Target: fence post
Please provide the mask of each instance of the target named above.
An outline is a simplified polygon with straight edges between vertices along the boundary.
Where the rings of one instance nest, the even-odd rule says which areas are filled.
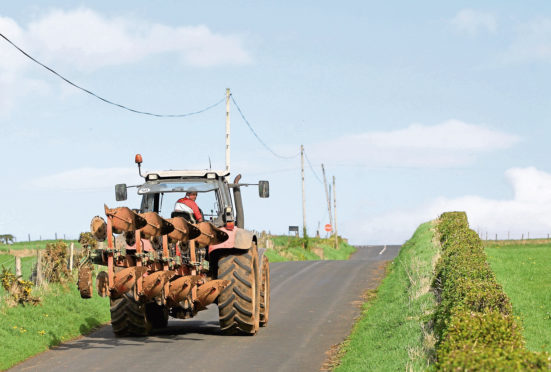
[[[36,272],[35,285],[37,286],[41,286],[43,282],[42,265],[42,250],[37,250],[37,263]]]
[[[55,240],[58,240],[57,231],[55,234]]]
[[[15,274],[17,279],[19,279],[22,277],[21,266],[21,258],[17,256],[15,258]]]
[[[69,268],[70,272],[72,272],[73,264],[74,245],[74,243],[71,243],[70,248],[70,253]]]
[[[498,239],[498,235],[496,232],[495,237],[495,238],[496,243]]]
[[[521,241],[525,240],[524,239],[524,234],[522,233],[521,237]]]

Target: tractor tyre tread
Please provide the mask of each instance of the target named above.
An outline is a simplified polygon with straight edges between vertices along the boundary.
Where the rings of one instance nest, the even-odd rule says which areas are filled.
[[[219,317],[219,323],[222,334],[229,335],[254,335],[258,328],[260,319],[259,314],[260,288],[258,260],[258,252],[255,243],[246,253],[229,254],[218,261],[218,279],[228,280],[231,283],[225,288],[221,292],[218,299]]]
[[[111,325],[114,333],[117,337],[132,336],[146,336],[149,332],[151,328],[151,325],[146,318],[145,309],[145,305],[137,302],[133,296],[133,291],[129,291],[121,296],[110,300]]]

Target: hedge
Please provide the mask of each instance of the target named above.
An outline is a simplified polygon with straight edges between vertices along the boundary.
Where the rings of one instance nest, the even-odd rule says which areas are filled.
[[[551,370],[551,357],[546,353],[534,353],[526,350],[521,327],[512,315],[512,306],[509,300],[487,262],[481,241],[477,234],[469,228],[467,217],[464,212],[449,212],[441,215],[437,224],[437,230],[442,248],[442,254],[437,264],[433,287],[437,295],[438,305],[434,315],[435,333],[438,339],[436,348],[437,358],[436,369],[445,371],[482,370]]]

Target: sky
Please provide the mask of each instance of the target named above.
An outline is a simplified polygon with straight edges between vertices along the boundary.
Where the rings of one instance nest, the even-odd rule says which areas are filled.
[[[276,156],[259,142],[231,103],[231,172],[243,174],[242,182],[270,181],[270,199],[260,199],[255,188],[244,190],[245,224],[250,229],[286,235],[289,225],[302,225],[300,157],[295,157],[303,143],[307,157],[305,176],[307,233],[313,235],[329,221],[321,168],[323,162],[329,180],[336,178],[337,220],[338,233],[355,244],[393,244],[405,242],[420,224],[451,210],[466,211],[472,228],[485,237],[546,236],[551,230],[550,102],[551,98],[551,3],[543,1],[513,2],[417,2],[327,1],[281,2],[221,1],[202,2],[120,1],[30,1],[5,3],[0,10],[0,32],[30,54],[70,80],[107,99],[138,110],[163,114],[178,114],[198,111],[222,100],[228,87],[252,128]],[[138,207],[139,199],[131,188],[128,202],[115,202],[115,183],[140,184],[133,154],[142,153],[144,170],[213,168],[224,168],[225,107],[223,103],[203,113],[182,118],[161,118],[136,114],[105,103],[73,87],[25,57],[0,38],[0,154],[2,162],[0,233],[13,234],[20,240],[65,236],[74,238],[88,229],[91,218],[102,213],[103,205]]]

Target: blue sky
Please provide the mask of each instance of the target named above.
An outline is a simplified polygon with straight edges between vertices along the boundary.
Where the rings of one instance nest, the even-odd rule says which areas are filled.
[[[221,99],[227,86],[260,137],[279,154],[293,155],[302,143],[318,175],[323,162],[329,176],[336,176],[339,230],[354,243],[401,243],[411,236],[416,226],[448,210],[466,210],[473,228],[491,234],[551,233],[551,170],[548,161],[551,43],[551,4],[543,1],[516,2],[404,2],[388,4],[379,2],[293,2],[263,3],[242,1],[198,3],[128,1],[30,2],[5,4],[0,11],[0,31],[24,49],[75,82],[107,98],[140,110],[169,114],[196,111]],[[143,154],[145,170],[205,168],[211,158],[214,168],[224,166],[224,105],[200,115],[176,119],[140,116],[109,106],[71,87],[27,59],[2,40],[0,44],[0,154],[3,160],[3,207],[0,211],[0,231],[22,238],[52,237],[54,233],[76,236],[87,228],[91,217],[102,212],[103,203],[115,206],[113,184],[140,182],[132,160],[136,152]],[[245,194],[247,227],[284,234],[289,225],[301,225],[300,159],[285,160],[274,157],[253,137],[233,106],[232,111],[232,171],[243,173],[245,181],[270,180],[272,198],[260,200],[253,189]],[[306,169],[307,225],[310,234],[328,222],[324,190],[310,169]],[[135,207],[136,196],[127,202]]]

